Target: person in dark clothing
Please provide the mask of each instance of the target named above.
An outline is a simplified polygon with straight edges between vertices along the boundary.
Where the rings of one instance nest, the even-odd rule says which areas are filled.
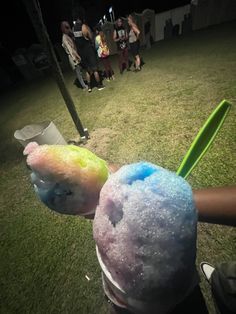
[[[128,55],[128,35],[127,31],[124,26],[121,18],[118,18],[115,27],[113,34],[113,40],[117,43],[118,57],[118,63],[121,75],[123,72],[123,64],[125,64],[127,71],[130,71]]]
[[[98,62],[95,49],[93,45],[93,41],[94,42],[92,33],[89,27],[84,23],[80,17],[77,17],[76,22],[73,29],[77,50],[81,58],[81,65],[86,69],[88,74],[87,73],[88,91],[90,92],[92,91],[91,86],[91,76],[93,73],[97,84],[97,86],[98,90],[102,90],[104,87],[101,81],[98,71]]]
[[[150,21],[147,21],[145,24],[144,28],[145,34],[145,39],[146,49],[150,49],[151,47],[151,25]]]
[[[130,13],[128,16],[128,23],[130,28],[129,33],[129,40],[130,50],[134,58],[135,62],[135,72],[140,71],[141,69],[141,60],[139,51],[140,49],[140,41],[139,39],[140,35],[140,31],[132,15]]]

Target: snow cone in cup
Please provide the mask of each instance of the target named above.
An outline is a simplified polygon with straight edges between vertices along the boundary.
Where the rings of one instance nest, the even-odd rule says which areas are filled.
[[[99,200],[99,194],[102,187],[108,177],[108,167],[105,161],[101,159],[87,149],[71,145],[42,145],[32,142],[25,147],[24,153],[27,157],[26,162],[32,171],[31,178],[33,184],[36,192],[42,202],[51,209],[62,214],[77,215],[86,216],[94,214],[97,205]]]
[[[126,308],[136,313],[168,313],[190,293],[197,283],[196,268],[195,270],[197,214],[190,185],[181,177],[172,172],[147,162],[141,162],[122,167],[108,178],[101,190],[99,204],[96,210],[93,227],[93,233],[96,244],[97,257],[103,272],[103,284],[106,295],[117,305]]]

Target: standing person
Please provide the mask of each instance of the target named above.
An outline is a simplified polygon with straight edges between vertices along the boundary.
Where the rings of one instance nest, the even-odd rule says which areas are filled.
[[[128,35],[127,31],[123,25],[123,22],[121,18],[118,18],[117,23],[116,21],[115,28],[113,34],[113,40],[117,43],[118,57],[118,62],[119,68],[121,75],[123,72],[123,64],[125,64],[127,71],[130,71],[128,55]]]
[[[63,34],[62,37],[62,45],[69,58],[69,62],[73,70],[75,70],[78,80],[84,90],[88,90],[88,86],[84,82],[81,70],[81,66],[80,65],[81,59],[77,52],[77,50],[74,41],[73,33],[69,23],[66,21],[62,21],[61,24],[61,30]]]
[[[135,60],[135,72],[140,71],[141,69],[141,61],[139,53],[140,45],[139,37],[140,35],[140,31],[138,28],[138,27],[134,21],[134,19],[131,14],[128,17],[128,23],[130,27],[129,36],[129,43],[131,52]]]
[[[106,76],[106,78],[109,82],[112,78],[113,81],[115,79],[114,74],[114,72],[111,66],[109,58],[110,52],[107,44],[105,35],[101,29],[100,25],[97,25],[95,29],[96,33],[95,42],[95,47],[97,51],[98,56],[102,62],[105,70]]]
[[[98,91],[99,90],[103,90],[104,86],[101,81],[98,71],[98,62],[94,46],[93,45],[93,36],[91,31],[89,27],[84,23],[82,18],[78,16],[75,23],[73,31],[74,31],[74,33],[75,41],[78,53],[80,54],[83,67],[87,70],[87,79],[90,93],[92,91],[91,84],[91,77],[93,73],[97,84]]]
[[[144,28],[145,34],[145,39],[146,49],[150,49],[151,47],[151,26],[150,21],[147,21],[145,24]]]

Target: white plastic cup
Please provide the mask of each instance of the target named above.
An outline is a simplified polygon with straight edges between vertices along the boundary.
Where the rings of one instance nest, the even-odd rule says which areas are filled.
[[[29,143],[32,142],[36,142],[40,145],[46,144],[53,145],[66,145],[67,143],[66,141],[55,125],[52,121],[43,121],[45,122],[35,124],[27,125],[21,129],[15,131],[14,136],[24,147]]]

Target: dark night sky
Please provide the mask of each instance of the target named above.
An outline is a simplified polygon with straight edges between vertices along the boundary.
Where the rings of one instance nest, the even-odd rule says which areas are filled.
[[[165,0],[153,1],[146,0],[141,3],[136,0],[122,0],[112,3],[112,0],[105,0],[101,1],[93,0],[39,0],[43,15],[44,20],[53,43],[57,42],[61,40],[60,25],[60,20],[68,20],[72,23],[72,17],[71,15],[73,3],[78,3],[85,8],[88,25],[89,24],[92,28],[106,12],[108,17],[108,8],[113,5],[115,16],[124,16],[129,13],[135,12],[140,13],[147,8],[154,9],[158,13],[176,7],[190,3],[190,0]],[[0,38],[1,43],[9,52],[13,52],[16,48],[23,47],[27,48],[33,43],[37,42],[37,39],[33,29],[32,25],[21,0],[13,0],[4,3],[5,9],[0,11],[1,40]]]

